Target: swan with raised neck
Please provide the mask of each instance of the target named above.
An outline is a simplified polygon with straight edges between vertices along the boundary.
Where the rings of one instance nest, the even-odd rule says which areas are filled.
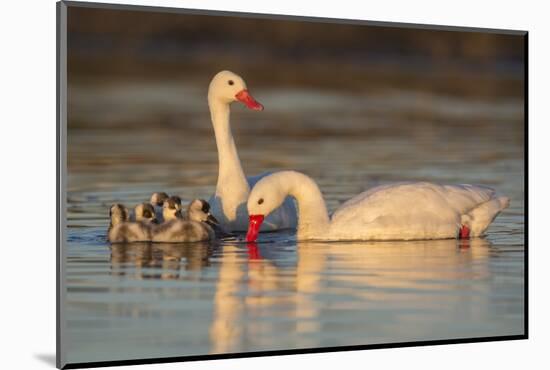
[[[244,80],[235,73],[228,71],[222,71],[215,75],[209,86],[208,97],[208,102],[217,145],[219,170],[215,193],[209,201],[212,207],[212,212],[215,216],[229,231],[246,231],[248,224],[248,216],[246,208],[246,203],[251,187],[258,178],[246,178],[237,151],[230,125],[230,104],[237,101],[242,103],[249,109],[259,111],[263,110],[263,106],[252,97]],[[285,212],[291,215],[281,215],[281,211],[276,212],[267,225],[271,229],[295,227],[295,210],[292,204],[285,204]]]
[[[257,240],[259,228],[264,218],[280,205],[288,195],[295,197],[298,207],[297,239],[302,240],[312,239],[327,240],[394,240],[439,239],[478,236],[483,234],[497,215],[510,204],[507,197],[497,196],[494,190],[488,187],[471,185],[441,185],[424,182],[412,183],[400,183],[377,186],[352,198],[339,207],[330,218],[320,189],[312,179],[301,173],[293,171],[281,171],[262,178],[252,189],[247,204],[247,208],[250,215],[247,241],[252,242]]]

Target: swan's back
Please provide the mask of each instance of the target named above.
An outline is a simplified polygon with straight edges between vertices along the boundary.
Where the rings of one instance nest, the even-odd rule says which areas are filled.
[[[422,239],[454,237],[460,224],[461,216],[490,200],[495,196],[495,191],[489,187],[469,185],[441,185],[423,182],[416,183],[401,183],[377,186],[362,193],[349,200],[336,210],[332,217],[331,227],[336,233],[360,235],[368,239]]]

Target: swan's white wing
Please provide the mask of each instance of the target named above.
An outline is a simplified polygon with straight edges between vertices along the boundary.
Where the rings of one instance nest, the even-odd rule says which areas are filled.
[[[334,229],[357,235],[361,233],[378,234],[372,237],[383,239],[396,238],[407,235],[411,238],[442,237],[452,237],[460,220],[460,216],[479,205],[491,199],[494,195],[494,190],[483,186],[463,185],[440,185],[421,182],[423,183],[403,183],[378,186],[362,193],[344,203],[332,216],[332,223]]]

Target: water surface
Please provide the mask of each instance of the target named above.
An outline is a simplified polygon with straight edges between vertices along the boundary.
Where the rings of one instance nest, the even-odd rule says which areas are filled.
[[[318,182],[330,211],[354,195],[370,187],[393,181],[430,181],[442,183],[473,183],[491,186],[511,198],[511,206],[496,219],[485,238],[468,241],[356,242],[297,242],[292,231],[264,234],[256,246],[230,241],[217,243],[109,245],[105,240],[109,206],[116,201],[132,207],[160,189],[188,200],[198,197],[209,199],[217,180],[217,154],[203,88],[165,82],[77,86],[69,87],[68,186],[68,225],[66,290],[67,362],[82,362],[300,348],[523,334],[524,328],[524,236],[523,101],[517,99],[481,100],[403,91],[380,91],[356,96],[337,91],[263,90],[254,95],[267,107],[264,112],[249,112],[239,106],[233,107],[232,123],[238,149],[246,174],[253,175],[266,171],[294,169],[308,174]]]

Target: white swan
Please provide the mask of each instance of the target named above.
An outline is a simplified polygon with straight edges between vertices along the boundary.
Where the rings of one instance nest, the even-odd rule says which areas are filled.
[[[254,99],[248,91],[245,83],[241,77],[229,71],[222,71],[215,75],[210,84],[208,94],[208,102],[215,134],[218,153],[219,169],[216,191],[209,201],[212,207],[212,212],[224,227],[230,231],[246,231],[248,224],[248,216],[246,208],[246,203],[251,187],[261,178],[269,174],[264,174],[254,177],[245,178],[230,127],[230,103],[237,101],[244,103],[249,109],[262,111],[264,107]],[[293,201],[289,198],[283,202],[281,207],[271,214],[265,221],[262,230],[272,230],[288,228],[294,228],[296,224],[296,211]]]
[[[329,217],[321,192],[315,182],[306,175],[293,171],[281,171],[263,178],[253,188],[247,203],[250,218],[247,241],[256,241],[258,234],[258,228],[266,215],[279,206],[288,195],[296,199],[298,207],[298,219],[297,238],[301,240],[309,239],[330,240],[397,240],[463,238],[482,235],[500,211],[509,206],[509,199],[505,197],[497,197],[494,190],[488,187],[469,185],[439,185],[425,182],[411,183],[402,183],[377,186],[354,197],[343,204]]]

